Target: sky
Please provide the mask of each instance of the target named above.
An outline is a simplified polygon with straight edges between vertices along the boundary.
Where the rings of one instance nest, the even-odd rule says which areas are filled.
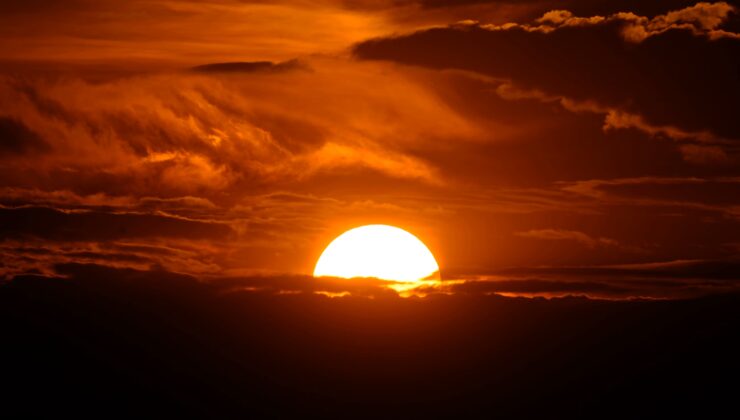
[[[0,413],[9,418],[76,416],[259,418],[722,418],[737,410],[735,383],[740,373],[740,95],[740,5],[737,1],[657,0],[0,0],[0,356],[3,384]],[[317,261],[331,241],[352,228],[371,224],[395,225],[413,234],[429,248],[441,270],[423,281],[403,283],[367,278],[312,277]],[[396,261],[417,250],[368,241]],[[423,275],[437,266],[427,257]]]
[[[66,277],[77,267],[182,275],[239,289],[280,293],[306,292],[371,296],[396,293],[374,280],[343,282],[309,277],[321,252],[337,235],[355,226],[380,222],[401,227],[418,236],[438,259],[443,281],[416,291],[425,295],[584,296],[607,299],[674,299],[737,291],[740,286],[740,45],[740,17],[736,4],[726,2],[602,0],[453,1],[439,0],[131,1],[37,0],[0,2],[0,275],[4,282],[23,276]]]

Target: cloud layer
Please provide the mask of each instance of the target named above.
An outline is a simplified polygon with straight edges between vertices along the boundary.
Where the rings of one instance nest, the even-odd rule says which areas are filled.
[[[220,1],[204,3],[152,1],[121,4],[74,2],[64,9],[47,2],[3,4],[3,39],[25,48],[4,49],[0,89],[0,269],[5,281],[26,274],[60,276],[72,264],[184,274],[208,281],[229,281],[246,290],[274,293],[396,294],[395,290],[363,283],[359,289],[340,284],[312,283],[308,277],[323,247],[346,229],[370,222],[402,226],[422,238],[438,259],[446,282],[421,289],[419,293],[499,293],[554,296],[573,294],[604,298],[684,297],[731,291],[737,286],[731,273],[739,256],[740,136],[735,116],[740,95],[736,9],[727,3],[572,1],[373,2],[348,4],[334,1],[261,3]],[[222,12],[230,17],[219,27],[204,24]],[[263,23],[253,27],[237,21],[247,15]],[[151,42],[143,43],[142,27],[151,23]],[[302,22],[331,22],[312,32]],[[93,17],[94,25],[76,25]],[[20,31],[32,24],[38,32]]]
[[[383,38],[362,43],[355,48],[355,55],[365,59],[383,59],[435,68],[458,68],[512,81],[521,88],[539,90],[578,101],[585,101],[639,115],[650,124],[661,126],[677,126],[692,133],[707,130],[721,138],[736,140],[740,137],[731,115],[738,106],[737,100],[740,89],[736,75],[740,50],[740,41],[735,33],[717,30],[735,8],[725,3],[699,3],[694,6],[651,18],[628,13],[617,13],[610,16],[577,17],[567,10],[551,11],[539,18],[535,24],[480,24],[473,21],[445,28],[437,28],[393,38]],[[710,103],[711,107],[698,106]]]

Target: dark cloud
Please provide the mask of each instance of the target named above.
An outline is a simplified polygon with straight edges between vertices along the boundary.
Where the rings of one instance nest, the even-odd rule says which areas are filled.
[[[539,3],[543,6],[540,10],[544,12],[551,10],[561,9],[566,9],[571,11],[580,16],[607,15],[620,12],[630,12],[650,17],[663,14],[669,11],[683,9],[699,3],[695,0],[656,0],[647,2],[638,0],[556,0],[554,1],[540,1]]]
[[[558,280],[524,279],[522,280],[501,280],[479,281],[469,281],[459,284],[450,286],[449,290],[455,293],[483,294],[490,293],[504,293],[520,295],[565,295],[594,296],[618,298],[618,297],[639,295],[641,290],[602,282],[568,281]]]
[[[740,179],[731,178],[710,180],[702,179],[659,179],[643,178],[645,179],[615,180],[600,182],[596,180],[589,182],[579,183],[582,188],[588,188],[592,191],[633,200],[645,199],[672,202],[678,201],[700,203],[711,205],[728,206],[740,205]]]
[[[555,25],[544,20],[544,26],[511,25],[503,26],[468,25],[432,29],[398,37],[376,39],[359,44],[353,51],[362,59],[381,59],[435,68],[454,68],[474,71],[499,78],[506,78],[525,88],[540,89],[551,94],[562,95],[581,101],[591,101],[641,115],[651,124],[677,127],[697,132],[707,129],[718,136],[739,139],[740,133],[732,117],[739,106],[740,86],[737,76],[740,53],[740,40],[729,36],[712,39],[707,35],[695,33],[693,25],[705,25],[704,21],[694,20],[687,26],[671,26],[683,19],[699,19],[701,11],[692,10],[684,15],[669,15],[650,22],[645,21],[635,24],[632,17],[619,15],[607,19],[599,18],[570,19],[565,26],[559,17]],[[657,25],[663,28],[637,43],[625,38],[626,30],[646,24],[648,29]]]
[[[567,9],[572,11],[579,15],[605,15],[619,12],[628,11],[652,17],[670,10],[682,9],[696,4],[697,0],[656,0],[647,2],[639,0],[398,0],[376,1],[344,1],[345,7],[371,10],[400,11],[410,8],[417,14],[432,14],[444,11],[449,16],[475,18],[475,13],[483,13],[493,18],[507,17],[507,11],[518,10],[518,16],[535,18],[550,10]]]
[[[583,196],[590,197],[606,202],[623,205],[625,204],[647,206],[682,207],[703,211],[719,212],[729,219],[738,218],[738,206],[737,194],[740,189],[740,180],[734,177],[708,178],[666,177],[637,177],[635,178],[609,179],[593,179],[561,184],[563,189]]]
[[[62,5],[59,3],[52,0],[30,0],[26,1],[10,0],[0,2],[0,12],[9,14],[20,13],[29,13],[60,12],[66,9],[71,9],[88,6],[91,3],[84,0],[71,0],[66,5]]]
[[[615,265],[527,267],[518,267],[487,271],[479,276],[461,276],[462,280],[444,281],[433,288],[422,289],[430,292],[437,291],[452,293],[465,293],[473,295],[498,293],[521,296],[543,296],[547,297],[576,295],[599,299],[681,299],[726,293],[740,292],[740,260],[730,257],[722,260],[684,260]],[[456,278],[454,273],[447,273],[450,279]]]
[[[6,156],[31,153],[40,153],[49,149],[49,145],[35,133],[29,129],[22,123],[11,118],[0,117],[0,150]]]
[[[265,72],[277,72],[303,69],[307,69],[306,65],[297,60],[291,60],[278,63],[267,61],[241,62],[230,62],[206,64],[193,67],[190,69],[195,72],[206,73],[242,73]]]
[[[123,214],[88,211],[66,212],[44,207],[24,207],[20,208],[0,208],[0,238],[41,238],[56,241],[106,241],[127,238],[151,238],[164,237],[194,239],[227,239],[232,233],[231,227],[222,224],[191,220],[152,214]]]
[[[317,278],[306,275],[263,275],[261,276],[250,276],[230,278],[215,278],[212,284],[231,292],[262,292],[278,294],[283,293],[324,293],[330,295],[350,294],[354,296],[397,296],[397,293],[387,286],[395,283],[371,278],[350,280],[346,279],[325,277]]]
[[[548,274],[563,277],[570,276],[576,278],[590,277],[620,279],[626,282],[634,281],[635,284],[639,284],[639,278],[654,278],[703,281],[704,280],[715,280],[726,281],[726,285],[735,286],[740,285],[740,260],[734,259],[726,260],[683,260],[655,263],[631,264],[597,267],[560,267],[528,268],[505,270],[500,274],[538,275]]]
[[[502,4],[506,5],[526,3],[536,5],[543,11],[566,8],[589,14],[605,14],[628,10],[649,15],[657,14],[673,9],[686,7],[695,4],[697,0],[658,0],[647,2],[636,0],[525,0],[464,0],[460,1],[450,0],[422,0],[418,2],[426,7],[451,7],[472,4]]]
[[[270,274],[234,277],[214,276],[196,277],[196,276],[172,273],[160,268],[156,270],[145,270],[130,268],[119,268],[99,264],[62,263],[54,265],[54,273],[63,277],[86,280],[93,280],[110,276],[133,282],[145,281],[156,278],[160,281],[172,282],[174,288],[182,284],[186,288],[194,288],[193,284],[198,284],[197,288],[208,290],[212,293],[255,293],[280,295],[300,293],[305,294],[349,295],[357,297],[398,297],[398,294],[387,286],[394,283],[375,279],[355,279],[351,280],[327,277],[317,278],[308,275],[286,274]],[[143,288],[149,287],[144,283],[139,285]]]
[[[619,246],[618,242],[612,239],[602,237],[596,238],[579,231],[575,231],[558,229],[538,229],[521,232],[517,232],[517,235],[522,237],[547,240],[559,240],[574,241],[582,244],[588,247],[593,248],[599,246]]]

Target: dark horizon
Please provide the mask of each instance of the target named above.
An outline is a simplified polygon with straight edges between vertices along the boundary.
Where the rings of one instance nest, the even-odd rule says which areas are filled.
[[[221,418],[315,416],[369,418],[465,417],[482,418],[588,418],[661,417],[684,414],[721,419],[734,409],[733,381],[738,371],[737,327],[740,323],[740,295],[733,294],[685,300],[651,301],[602,301],[583,298],[512,298],[461,293],[404,299],[392,294],[334,298],[312,293],[281,294],[224,288],[184,276],[84,265],[63,267],[68,278],[51,281],[39,276],[24,276],[0,287],[0,305],[5,379],[13,379],[3,398],[4,411],[29,416],[68,413],[84,416],[177,416]]]

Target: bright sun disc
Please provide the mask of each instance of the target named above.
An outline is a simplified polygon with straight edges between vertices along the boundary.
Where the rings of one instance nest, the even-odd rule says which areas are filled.
[[[366,225],[346,231],[330,243],[319,258],[314,271],[314,277],[327,276],[344,278],[369,277],[404,282],[414,282],[429,278],[439,273],[439,267],[431,252],[417,237],[402,229],[387,225]]]

